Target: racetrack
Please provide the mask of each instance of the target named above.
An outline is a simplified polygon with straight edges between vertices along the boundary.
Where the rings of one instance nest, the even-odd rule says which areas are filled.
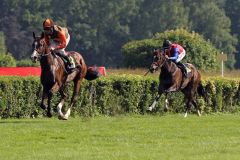
[[[158,116],[147,115],[145,116],[126,116],[106,117],[84,118],[71,118],[67,121],[60,121],[54,118],[50,119],[45,118],[37,119],[12,119],[0,120],[0,160],[11,159],[22,159],[26,160],[38,159],[51,160],[55,159],[88,160],[130,160],[165,159],[230,159],[240,159],[240,116],[232,114],[210,115],[199,117],[190,114],[188,118],[183,118],[183,115],[177,114],[172,115]]]

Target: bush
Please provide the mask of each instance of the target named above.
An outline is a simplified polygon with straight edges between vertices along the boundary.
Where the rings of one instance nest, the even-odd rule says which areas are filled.
[[[202,36],[194,32],[190,33],[183,29],[178,29],[176,30],[172,30],[161,33],[156,34],[152,39],[148,39],[137,41],[130,42],[126,44],[122,47],[122,52],[124,56],[124,63],[125,67],[149,67],[152,61],[152,53],[154,49],[160,48],[164,40],[164,39],[168,39],[181,45],[186,49],[186,56],[182,62],[188,62],[193,64],[199,69],[205,70],[206,69],[217,69],[218,65],[216,62],[216,57],[219,52],[210,42],[204,40]]]
[[[40,66],[40,63],[39,62],[35,63],[34,63],[29,59],[22,59],[24,60],[20,60],[16,62],[16,65],[19,67],[36,67]]]
[[[143,40],[130,42],[126,44],[122,47],[122,52],[124,55],[124,66],[127,67],[135,68],[140,67],[146,67],[150,65],[152,58],[152,54],[155,49],[159,48],[159,46],[160,42],[157,40],[150,39],[147,39]]]
[[[111,76],[98,79],[94,81],[83,81],[78,100],[74,109],[71,115],[93,116],[102,114],[106,115],[129,114],[145,114],[147,109],[153,101],[157,93],[158,80],[156,78],[136,76]],[[19,77],[0,77],[0,117],[5,118],[14,117],[18,118],[25,117],[32,117],[43,116],[45,113],[39,106],[41,99],[42,88],[40,82],[39,77],[29,77],[25,78]],[[198,97],[198,102],[200,106],[205,113],[220,112],[238,112],[240,105],[240,80],[233,80],[218,78],[213,79],[203,80],[207,96],[207,102],[204,101],[202,97]],[[179,92],[180,93],[171,93],[169,96],[170,112],[175,113],[183,113],[185,105],[183,94]],[[165,98],[164,94],[159,101],[156,108],[156,113],[162,113]],[[59,95],[55,94],[52,101],[52,105],[56,113],[56,107],[59,101]],[[70,100],[73,88],[71,84],[68,88],[67,92],[69,96],[68,101]],[[69,104],[65,102],[65,106]]]
[[[14,58],[11,54],[0,54],[0,67],[15,67],[16,66],[16,62]]]

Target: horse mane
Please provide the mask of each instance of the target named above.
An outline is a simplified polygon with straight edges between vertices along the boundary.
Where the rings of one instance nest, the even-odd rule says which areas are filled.
[[[158,53],[160,57],[161,57],[162,61],[165,61],[161,63],[163,64],[161,68],[161,69],[164,68],[165,68],[169,71],[173,70],[174,68],[174,72],[178,67],[172,60],[168,60],[164,55],[162,52],[163,51],[159,48],[157,51],[157,55]]]

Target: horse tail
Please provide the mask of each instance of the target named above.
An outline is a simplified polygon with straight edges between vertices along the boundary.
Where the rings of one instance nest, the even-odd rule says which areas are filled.
[[[201,81],[200,81],[198,86],[197,91],[200,96],[204,97],[205,101],[206,100],[206,96],[204,87],[203,86]]]
[[[94,80],[101,76],[100,72],[95,68],[93,67],[88,67],[86,75],[84,78],[90,81],[93,80]]]

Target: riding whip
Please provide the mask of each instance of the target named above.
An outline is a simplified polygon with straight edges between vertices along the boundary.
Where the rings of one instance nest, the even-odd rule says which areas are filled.
[[[150,68],[144,75],[145,76],[150,72]]]

